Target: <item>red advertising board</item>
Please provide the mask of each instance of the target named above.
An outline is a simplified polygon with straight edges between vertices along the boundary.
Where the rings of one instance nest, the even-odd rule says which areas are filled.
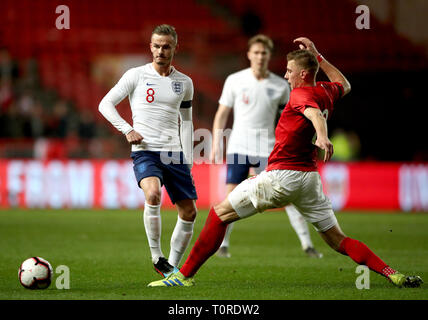
[[[53,160],[49,161],[27,160],[0,160],[0,207],[5,208],[13,207],[34,208],[138,208],[144,206],[144,195],[137,185],[130,160]],[[358,209],[420,211],[428,211],[428,164],[385,163],[373,162],[338,163],[333,162],[326,164],[320,164],[320,173],[323,181],[324,191],[330,198],[335,210]],[[225,197],[225,182],[226,170],[225,165],[196,164],[192,170],[198,195],[197,207],[201,209],[208,208]],[[173,207],[165,190],[163,188],[162,207]]]

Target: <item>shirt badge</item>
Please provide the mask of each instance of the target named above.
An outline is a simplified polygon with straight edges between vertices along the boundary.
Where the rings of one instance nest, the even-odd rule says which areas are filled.
[[[172,81],[171,84],[173,92],[177,94],[178,95],[179,95],[183,93],[183,86],[184,88],[183,82],[177,81]]]
[[[274,96],[275,92],[275,90],[271,88],[267,88],[267,94],[269,98],[272,98]]]

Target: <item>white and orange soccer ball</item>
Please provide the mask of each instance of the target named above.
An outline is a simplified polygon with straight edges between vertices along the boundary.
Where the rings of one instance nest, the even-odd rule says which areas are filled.
[[[52,279],[53,271],[51,264],[46,260],[42,258],[38,257],[33,257],[24,261],[21,265],[18,272],[18,277],[20,282],[25,288],[30,289],[45,289],[49,287]]]

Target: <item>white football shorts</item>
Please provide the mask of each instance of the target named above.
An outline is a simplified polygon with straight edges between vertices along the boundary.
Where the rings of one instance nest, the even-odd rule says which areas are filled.
[[[258,212],[262,212],[269,209],[283,207],[290,203],[294,204],[305,219],[312,224],[317,231],[322,232],[326,231],[338,223],[332,208],[331,202],[323,192],[321,180],[319,173],[315,171],[308,172],[289,170],[273,170],[271,171],[263,171],[259,175],[246,179],[241,183],[229,194],[228,199],[236,213],[242,218],[248,217]]]

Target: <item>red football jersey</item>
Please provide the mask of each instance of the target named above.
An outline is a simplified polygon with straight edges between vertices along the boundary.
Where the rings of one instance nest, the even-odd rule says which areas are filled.
[[[303,112],[308,107],[312,107],[320,109],[326,119],[328,120],[333,110],[334,104],[343,94],[343,87],[340,83],[334,82],[317,82],[315,87],[301,87],[293,89],[290,94],[290,98],[280,118],[275,131],[275,145],[269,157],[266,171],[275,170],[317,171],[317,148],[313,143],[313,139],[315,135],[315,129],[311,121],[304,116]]]

